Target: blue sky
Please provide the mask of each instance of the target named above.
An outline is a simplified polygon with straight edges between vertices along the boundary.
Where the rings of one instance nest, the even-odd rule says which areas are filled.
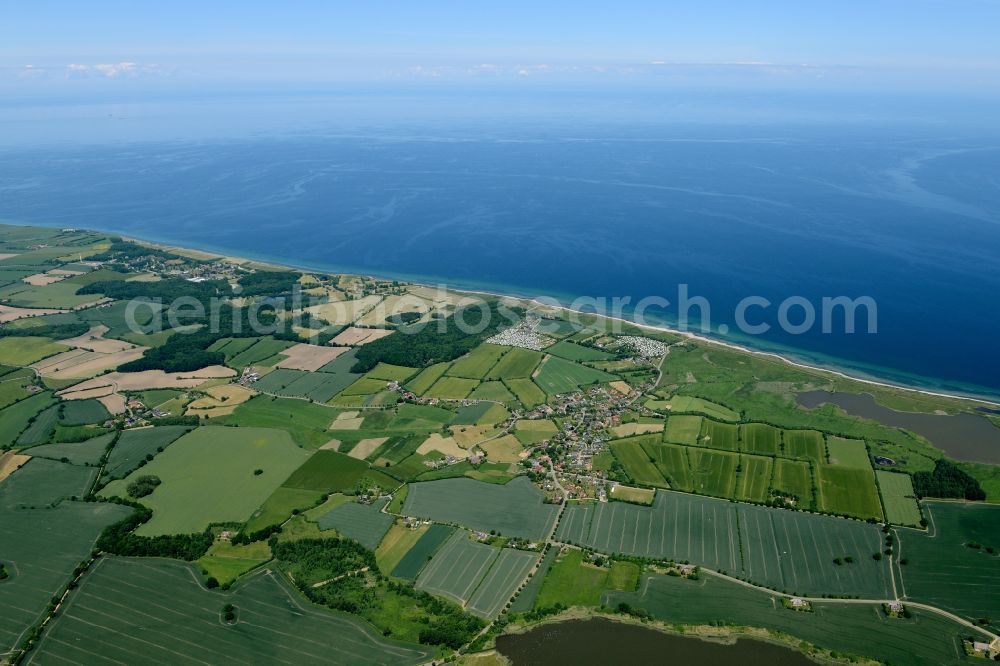
[[[280,2],[108,2],[36,2],[0,3],[0,90],[87,90],[109,85],[191,89],[229,85],[236,87],[373,83],[557,85],[673,85],[949,89],[1000,92],[1000,0],[797,0],[664,2],[628,1],[521,2],[391,1],[326,2],[307,0]]]

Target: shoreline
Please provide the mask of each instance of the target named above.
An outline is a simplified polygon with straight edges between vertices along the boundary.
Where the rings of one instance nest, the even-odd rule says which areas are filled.
[[[884,380],[857,376],[845,370],[814,365],[794,359],[777,352],[758,350],[732,342],[717,339],[703,334],[679,330],[666,324],[660,325],[643,324],[621,317],[604,314],[583,312],[564,305],[542,302],[539,297],[530,297],[481,289],[455,288],[445,285],[448,290],[460,293],[517,300],[543,307],[558,309],[565,313],[587,317],[596,317],[621,323],[654,332],[678,335],[697,342],[715,345],[738,352],[778,361],[806,371],[830,375],[840,379],[881,388],[905,391],[933,397],[965,401],[992,408],[1000,408],[1000,399],[957,392],[940,391]],[[162,249],[188,251],[212,256],[221,259],[234,259],[271,267],[309,272],[337,274],[336,272],[313,269],[291,263],[253,258],[146,239],[128,235],[120,234],[121,238]],[[415,285],[433,288],[441,286],[417,280],[401,278],[405,281]],[[355,273],[341,273],[366,277],[378,277],[370,274]]]
[[[654,332],[678,335],[694,341],[714,345],[738,352],[778,361],[802,370],[875,387],[903,391],[933,397],[969,402],[981,406],[1000,409],[1000,394],[986,395],[958,390],[938,390],[917,385],[855,374],[851,370],[812,363],[790,357],[787,353],[757,349],[744,345],[689,331],[682,331],[666,323],[655,325],[638,323],[627,318],[604,314],[583,312],[569,307],[552,298],[557,304],[541,302],[540,298],[487,289],[452,287],[442,283],[434,284],[424,281],[426,276],[383,275],[330,268],[313,268],[300,264],[267,258],[257,258],[231,253],[223,249],[203,249],[182,243],[150,239],[111,230],[87,227],[94,231],[118,236],[124,239],[157,248],[203,255],[202,259],[213,258],[247,262],[274,268],[333,274],[340,274],[391,280],[396,279],[420,286],[433,288],[443,286],[448,290],[460,293],[518,300],[543,307],[554,308],[566,313],[615,321]],[[50,228],[60,226],[35,223],[27,223],[0,217],[0,223],[12,226]]]

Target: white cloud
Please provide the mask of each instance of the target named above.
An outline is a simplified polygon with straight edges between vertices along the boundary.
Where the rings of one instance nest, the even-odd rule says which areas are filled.
[[[102,63],[90,64],[72,63],[66,66],[67,76],[79,77],[86,76],[113,78],[134,78],[143,75],[162,74],[161,68],[155,64],[141,64],[129,61],[123,61],[115,63]]]

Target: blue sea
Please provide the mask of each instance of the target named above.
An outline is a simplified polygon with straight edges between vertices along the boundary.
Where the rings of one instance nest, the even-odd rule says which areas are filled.
[[[21,223],[93,228],[319,269],[347,271],[561,299],[659,296],[672,303],[649,312],[658,321],[677,322],[678,285],[709,302],[712,335],[864,375],[923,387],[1000,396],[1000,356],[997,352],[1000,239],[1000,133],[990,126],[987,101],[973,113],[965,102],[867,97],[833,99],[612,91],[540,95],[360,94],[107,101],[21,100],[0,106],[0,219]],[[877,333],[845,332],[836,317],[828,334],[817,324],[804,334],[779,331],[777,305],[791,297],[811,303],[819,315],[822,297],[871,297],[877,304]],[[744,297],[763,297],[773,305],[749,311],[749,320],[772,325],[767,334],[748,336],[735,331],[735,308]]]

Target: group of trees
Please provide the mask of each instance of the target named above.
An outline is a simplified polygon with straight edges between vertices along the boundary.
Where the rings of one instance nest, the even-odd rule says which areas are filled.
[[[386,597],[393,595],[407,598],[415,611],[421,614],[417,639],[423,644],[444,645],[455,649],[471,640],[484,626],[483,620],[464,612],[457,606],[415,589],[412,585],[392,581],[379,572],[374,553],[355,541],[348,539],[304,539],[282,542],[273,537],[270,541],[273,554],[293,577],[298,587],[311,601],[341,611],[360,615],[373,620],[378,618],[377,612]],[[387,636],[393,634],[394,627],[383,623],[379,626]]]
[[[58,340],[80,336],[88,332],[90,328],[90,324],[83,322],[71,322],[60,324],[47,324],[31,326],[8,326],[0,327],[0,337],[22,337],[35,336],[46,337]]]
[[[274,296],[284,295],[291,292],[303,274],[296,271],[256,271],[240,278],[238,282],[241,288],[239,292],[241,296],[255,296],[259,295]]]
[[[138,372],[146,370],[159,369],[168,372],[184,372],[196,370],[207,366],[223,364],[226,356],[222,353],[205,349],[219,337],[208,331],[196,331],[198,332],[174,334],[163,345],[149,349],[143,357],[119,366],[121,372]]]
[[[110,247],[102,253],[91,255],[87,258],[95,261],[108,262],[119,262],[139,259],[144,257],[155,258],[166,261],[181,258],[177,255],[157,248],[144,246],[133,242],[125,241],[120,238],[113,238]]]
[[[290,541],[279,541],[274,537],[270,542],[273,556],[282,561],[297,580],[309,585],[366,567],[377,568],[374,553],[355,541],[348,539],[305,539]]]
[[[206,553],[214,541],[214,537],[210,531],[192,534],[163,535],[152,537],[147,537],[134,534],[134,530],[153,516],[151,510],[141,505],[126,501],[120,502],[131,506],[136,509],[131,515],[116,523],[105,528],[95,544],[96,548],[108,553],[125,556],[166,557],[190,561],[196,560]]]
[[[207,350],[213,343],[224,337],[260,337],[267,336],[301,343],[301,337],[292,330],[292,320],[284,318],[279,318],[274,308],[264,308],[256,312],[252,318],[246,308],[238,308],[225,304],[213,311],[206,307],[204,316],[182,322],[203,325],[198,330],[174,333],[163,345],[151,349],[141,358],[120,366],[119,371],[134,372],[152,369],[159,369],[169,372],[186,372],[212,365],[225,363],[225,355],[221,352]]]
[[[212,297],[229,293],[229,285],[224,281],[212,281],[194,282],[181,278],[168,278],[154,282],[115,280],[98,281],[85,285],[77,290],[77,294],[86,294],[103,295],[118,300],[144,299],[167,304],[181,298],[193,298],[207,308]]]
[[[469,352],[488,338],[496,334],[501,325],[511,321],[499,310],[498,303],[492,302],[483,306],[469,306],[442,320],[435,320],[420,327],[402,328],[399,333],[381,338],[360,347],[356,353],[356,362],[351,371],[357,373],[364,373],[372,369],[380,362],[411,367],[424,367],[435,363],[453,360]]]
[[[924,471],[913,473],[912,478],[913,486],[916,493],[919,497],[963,498],[967,500],[986,500],[986,494],[976,479],[958,467],[953,463],[943,458],[937,460],[933,471],[929,472]]]
[[[161,481],[156,475],[142,475],[135,480],[128,484],[126,490],[128,495],[135,498],[139,498],[144,497],[152,493],[156,487],[160,485]]]

